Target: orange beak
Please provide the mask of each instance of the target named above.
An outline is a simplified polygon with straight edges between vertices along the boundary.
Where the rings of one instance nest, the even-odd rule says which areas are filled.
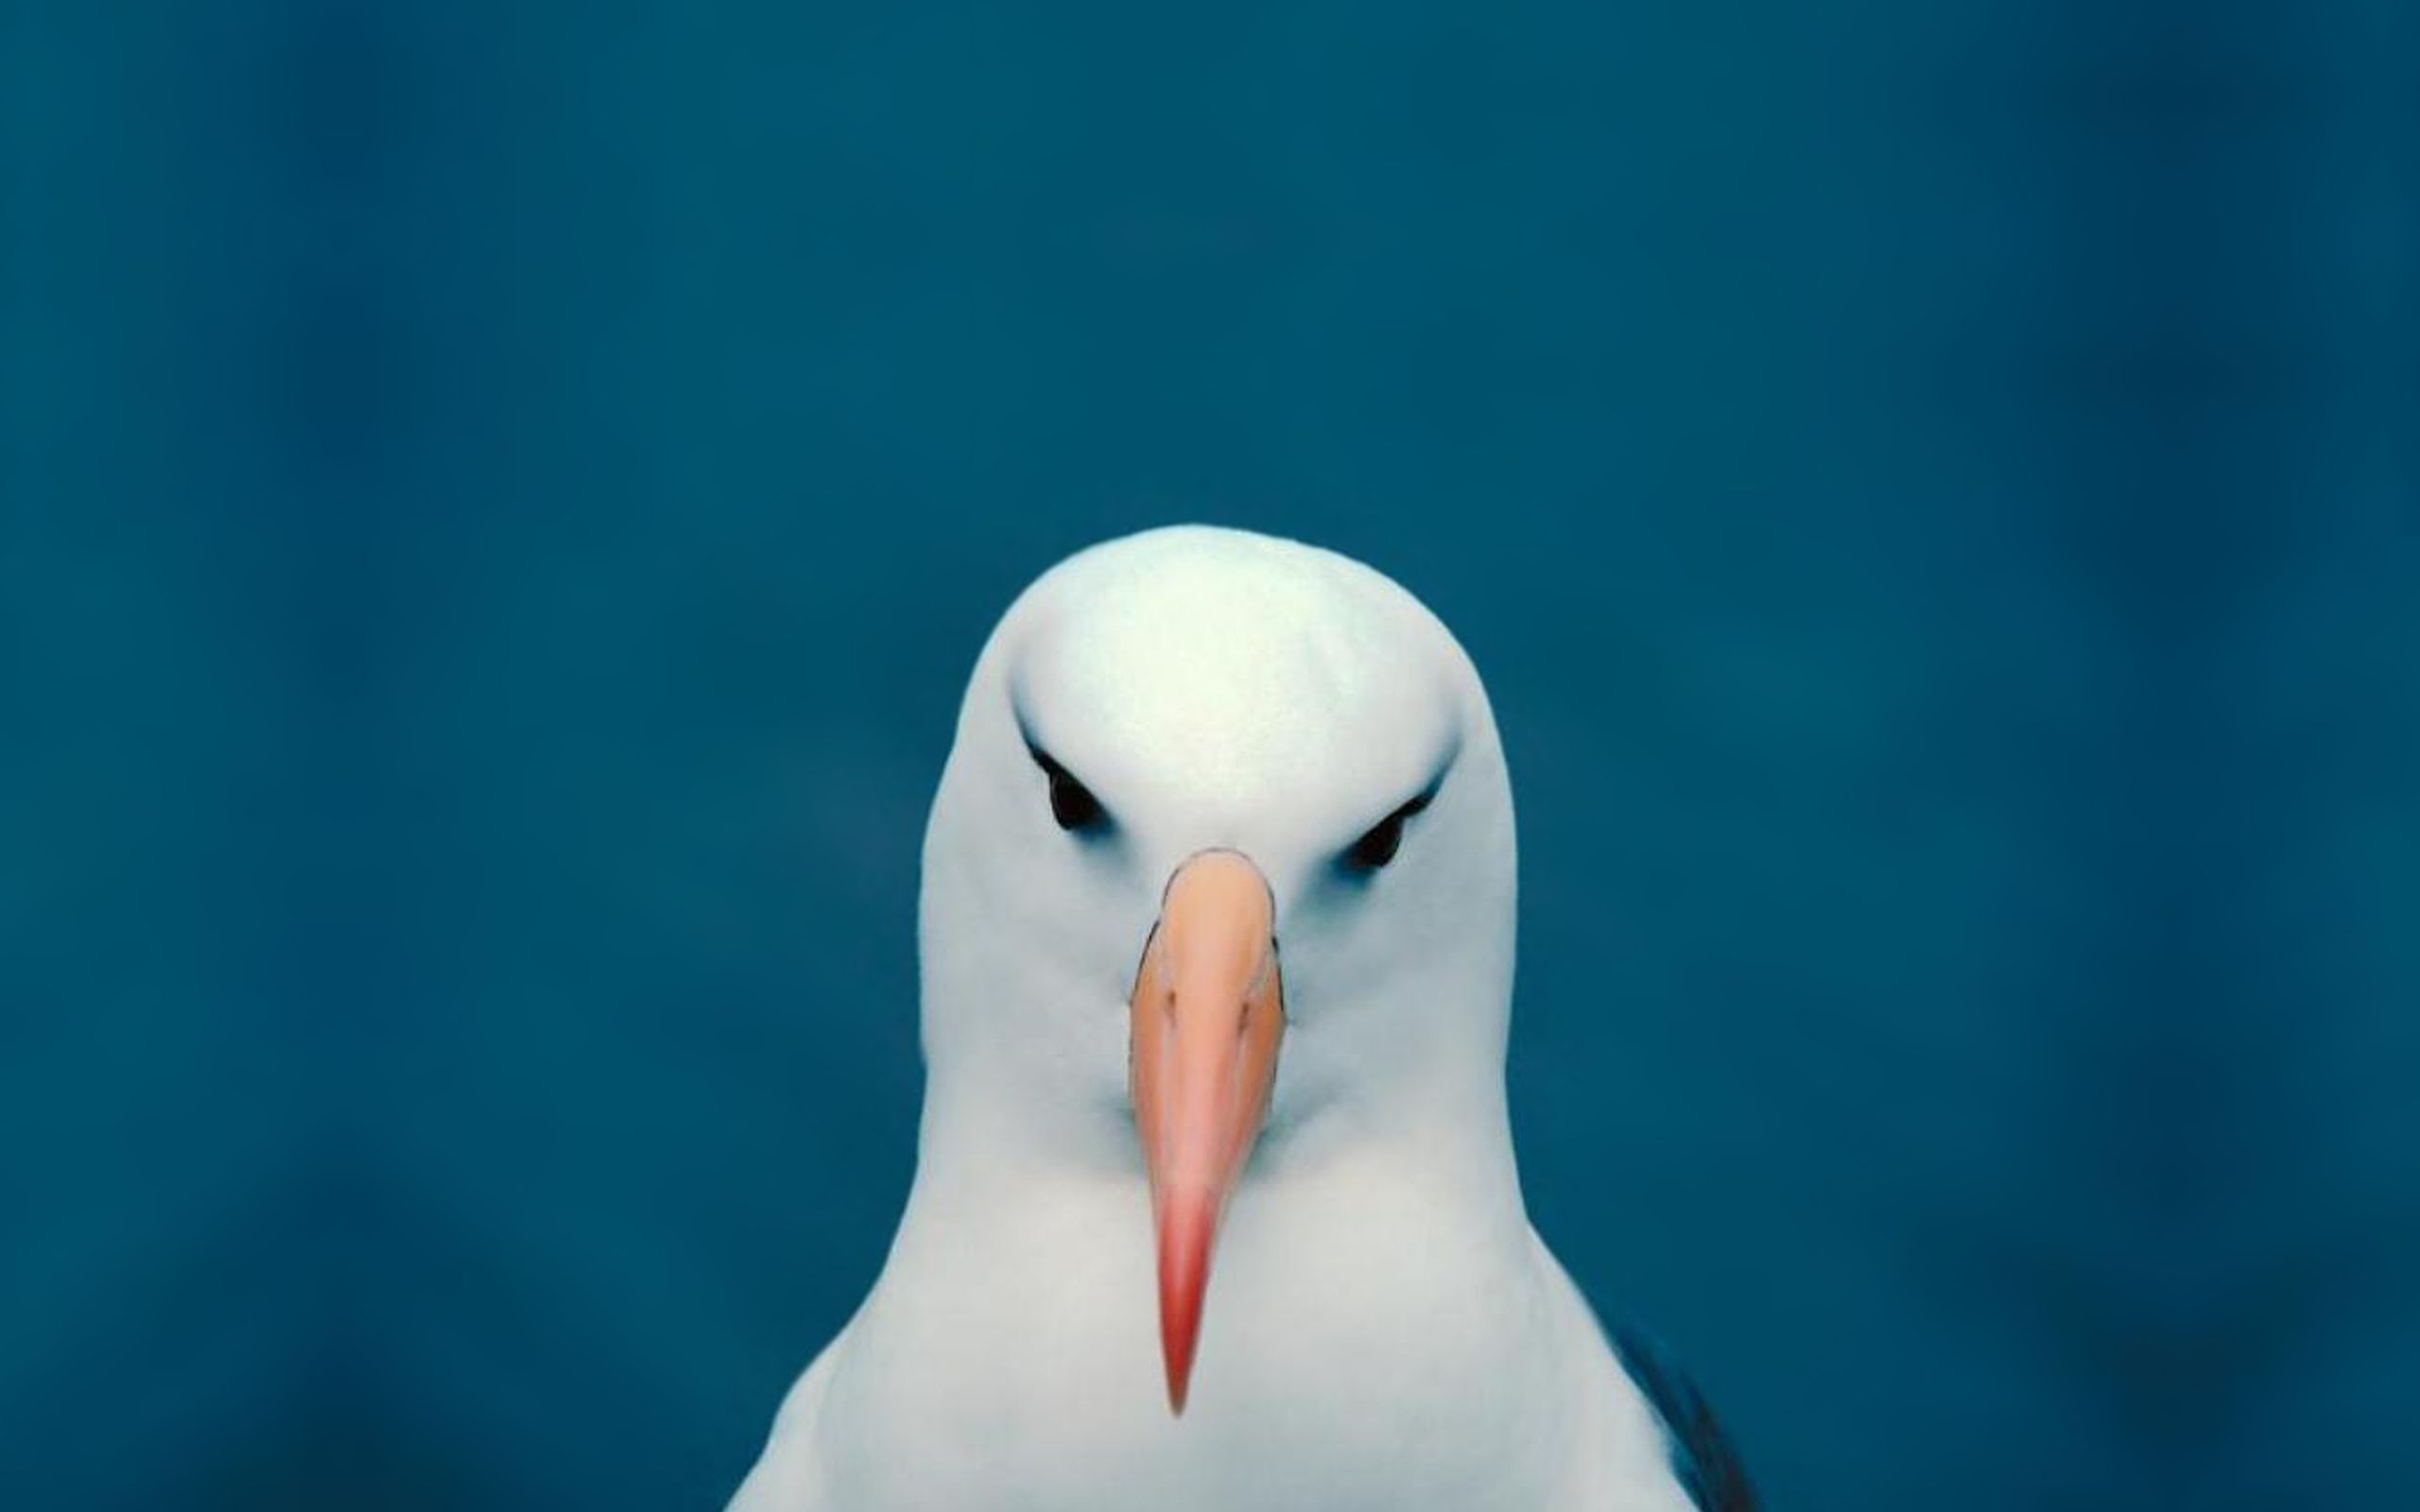
[[[1150,1183],[1157,1237],[1160,1323],[1167,1393],[1172,1413],[1184,1412],[1220,1215],[1266,1115],[1285,1019],[1270,889],[1259,868],[1237,851],[1219,850],[1200,852],[1176,869],[1164,895],[1162,915],[1144,951],[1132,999],[1131,1091]]]

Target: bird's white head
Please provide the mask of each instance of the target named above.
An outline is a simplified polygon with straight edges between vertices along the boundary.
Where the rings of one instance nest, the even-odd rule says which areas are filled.
[[[1510,1179],[1502,1066],[1513,955],[1515,835],[1505,765],[1483,688],[1459,644],[1417,599],[1380,574],[1334,553],[1241,531],[1179,526],[1106,542],[1059,564],[1018,598],[989,640],[972,678],[926,834],[921,926],[928,1088],[922,1160],[986,1173],[1068,1167],[1149,1180],[1157,1229],[1162,1341],[1171,1406],[1182,1411],[1221,1211],[1238,1182],[1277,1164],[1316,1160],[1378,1138],[1436,1162],[1439,1179]]]

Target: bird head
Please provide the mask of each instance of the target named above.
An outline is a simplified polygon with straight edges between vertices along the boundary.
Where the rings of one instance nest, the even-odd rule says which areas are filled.
[[[1113,541],[1063,561],[1018,597],[978,657],[926,834],[921,920],[928,1088],[925,1144],[980,1148],[984,1159],[1133,1177],[1148,1184],[1156,1239],[1160,1333],[1170,1410],[1184,1408],[1223,1211],[1258,1168],[1374,1138],[1395,1139],[1442,1161],[1503,1143],[1502,1070],[1512,958],[1515,842],[1506,770],[1483,688],[1461,646],[1423,604],[1377,572],[1324,550],[1242,532],[1182,526]]]

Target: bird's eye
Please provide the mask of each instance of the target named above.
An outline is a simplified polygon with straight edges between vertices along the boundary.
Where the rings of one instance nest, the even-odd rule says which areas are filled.
[[[1104,809],[1096,796],[1049,755],[1038,748],[1031,748],[1031,756],[1046,776],[1048,786],[1048,799],[1053,818],[1063,831],[1074,832],[1097,826],[1105,816]]]
[[[1394,858],[1400,848],[1406,822],[1428,805],[1429,796],[1422,795],[1404,803],[1355,841],[1341,858],[1348,870],[1369,872],[1383,868]]]

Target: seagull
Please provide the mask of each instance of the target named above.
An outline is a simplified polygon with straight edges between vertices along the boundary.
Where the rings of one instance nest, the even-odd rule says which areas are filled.
[[[731,1512],[1746,1512],[1754,1498],[1705,1402],[1643,1337],[1608,1332],[1528,1220],[1509,1130],[1504,1071],[1514,961],[1515,832],[1506,764],[1482,682],[1451,632],[1413,595],[1370,567],[1321,548],[1234,529],[1180,525],[1108,541],[1062,561],[1016,598],[977,657],[924,838],[920,930],[925,1091],[915,1178],[885,1266],[858,1311],[791,1388]]]

